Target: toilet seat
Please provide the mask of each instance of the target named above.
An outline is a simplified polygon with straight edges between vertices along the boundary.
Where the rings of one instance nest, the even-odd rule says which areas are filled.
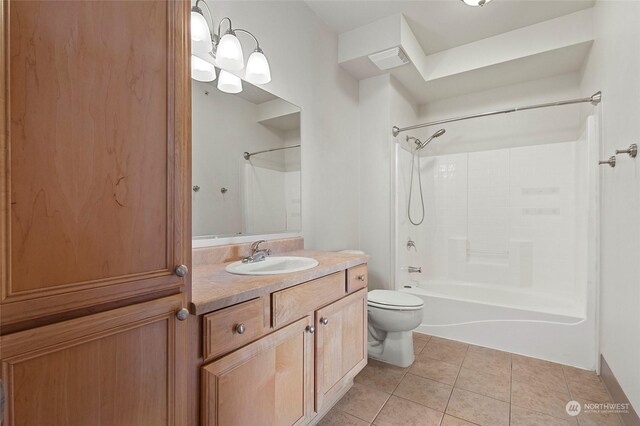
[[[422,309],[424,305],[424,301],[418,297],[404,292],[387,290],[373,290],[368,292],[368,305],[377,308],[389,310],[401,310],[405,311]]]

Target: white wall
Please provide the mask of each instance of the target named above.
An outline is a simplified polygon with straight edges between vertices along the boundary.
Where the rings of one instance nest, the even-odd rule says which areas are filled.
[[[602,353],[636,411],[640,409],[640,192],[640,157],[634,160],[624,156],[619,156],[615,169],[601,167],[601,238],[600,347]],[[602,147],[601,159],[612,155],[615,149],[626,148],[630,143],[639,141],[640,129],[640,80],[637,75],[640,68],[640,3],[621,1],[598,1],[595,6],[594,20],[596,39],[586,65],[582,83],[582,91],[586,93],[602,89],[603,99],[601,110]]]
[[[301,107],[302,171],[302,226],[306,248],[331,250],[358,247],[358,219],[359,147],[358,82],[337,64],[337,35],[328,29],[303,2],[271,1],[215,1],[210,3],[216,24],[225,15],[232,19],[234,27],[246,28],[257,36],[271,66],[272,82],[264,86],[266,90]],[[246,56],[255,48],[250,38],[239,35]]]

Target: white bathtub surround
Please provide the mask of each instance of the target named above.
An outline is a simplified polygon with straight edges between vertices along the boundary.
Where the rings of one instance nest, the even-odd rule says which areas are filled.
[[[541,136],[537,145],[422,157],[422,176],[427,214],[425,222],[417,227],[407,224],[406,211],[411,155],[400,143],[397,147],[397,287],[422,298],[425,302],[424,320],[418,330],[425,333],[589,369],[596,368],[595,322],[596,255],[594,251],[596,222],[595,205],[588,203],[597,191],[597,168],[592,163],[597,151],[597,133],[595,118],[591,117],[576,141],[547,143],[548,139]],[[406,274],[406,266],[422,266],[423,274]],[[452,125],[442,140],[446,144],[446,135],[456,139],[456,128]],[[416,248],[406,249],[406,239],[414,240]],[[473,137],[467,126],[464,137]],[[504,141],[497,141],[497,146],[504,146]]]

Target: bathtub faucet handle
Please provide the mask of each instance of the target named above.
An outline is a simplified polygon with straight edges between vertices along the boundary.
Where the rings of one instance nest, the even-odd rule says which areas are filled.
[[[422,268],[420,267],[408,266],[408,273],[422,273]]]
[[[412,247],[416,252],[417,250],[414,240],[409,239],[406,244],[407,250],[410,250]]]

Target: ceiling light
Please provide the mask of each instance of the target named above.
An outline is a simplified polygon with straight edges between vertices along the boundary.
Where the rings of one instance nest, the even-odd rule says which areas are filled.
[[[271,82],[271,77],[270,68],[267,59],[260,48],[258,47],[250,56],[247,63],[245,77],[248,82],[255,84],[265,84]]]
[[[216,71],[214,65],[208,61],[195,55],[191,55],[191,75],[193,79],[199,81],[204,82],[208,82],[212,81],[216,79]]]
[[[238,93],[242,91],[242,82],[240,78],[229,72],[221,69],[220,74],[218,79],[217,88],[223,92],[228,93]]]
[[[216,56],[216,64],[221,68],[236,71],[244,68],[244,58],[241,45],[233,30],[229,30],[220,40],[217,45]]]
[[[491,1],[492,0],[461,0],[467,5],[476,7],[479,6],[481,7],[485,5]]]

